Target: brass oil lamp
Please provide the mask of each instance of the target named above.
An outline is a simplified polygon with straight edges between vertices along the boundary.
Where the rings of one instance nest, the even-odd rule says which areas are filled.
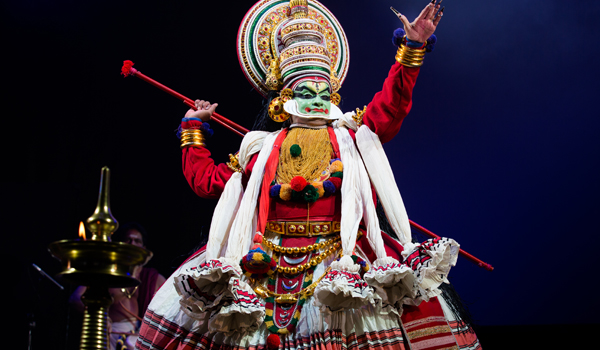
[[[136,265],[144,264],[152,255],[150,251],[127,243],[111,242],[111,236],[118,227],[118,223],[112,215],[110,208],[110,170],[106,167],[102,167],[100,187],[97,205],[94,213],[86,220],[86,227],[91,233],[91,238],[85,239],[85,230],[83,238],[53,242],[49,246],[50,253],[62,263],[62,270],[59,274],[66,280],[74,284],[88,287],[82,297],[85,308],[80,345],[80,349],[108,349],[108,309],[113,301],[108,288],[124,288],[136,286],[141,282],[133,277],[133,271]]]

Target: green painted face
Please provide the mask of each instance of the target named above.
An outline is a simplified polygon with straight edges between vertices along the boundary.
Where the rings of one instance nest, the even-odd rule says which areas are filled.
[[[298,110],[306,115],[317,116],[325,116],[329,115],[330,105],[331,107],[330,96],[330,89],[328,83],[320,82],[308,81],[299,84],[294,91],[293,99],[298,102]]]

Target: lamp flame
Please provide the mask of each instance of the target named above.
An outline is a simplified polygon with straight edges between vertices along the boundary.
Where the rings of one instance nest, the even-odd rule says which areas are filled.
[[[81,221],[79,227],[79,237],[83,239],[83,240],[87,240],[86,239],[85,229],[83,221]]]

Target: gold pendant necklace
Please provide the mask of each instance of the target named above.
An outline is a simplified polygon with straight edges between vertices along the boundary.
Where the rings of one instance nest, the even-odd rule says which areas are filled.
[[[133,295],[134,295],[137,290],[139,286],[139,284],[137,287],[136,285],[131,293],[126,289],[128,288],[121,288],[122,293],[129,299],[131,299]]]

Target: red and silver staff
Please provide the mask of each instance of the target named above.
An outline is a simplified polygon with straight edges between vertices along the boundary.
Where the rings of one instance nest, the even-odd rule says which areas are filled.
[[[130,76],[135,76],[168,93],[183,101],[184,104],[197,111],[197,109],[193,100],[179,93],[156,81],[143,74],[133,67],[134,63],[129,60],[125,60],[121,72],[125,77]],[[235,123],[216,113],[212,113],[211,119],[228,129],[243,137],[249,130]],[[493,266],[479,259],[460,248],[459,252],[461,256],[483,268],[489,271],[493,271]],[[426,235],[433,238],[441,238],[429,230],[416,223],[411,220],[409,220],[411,226]]]

